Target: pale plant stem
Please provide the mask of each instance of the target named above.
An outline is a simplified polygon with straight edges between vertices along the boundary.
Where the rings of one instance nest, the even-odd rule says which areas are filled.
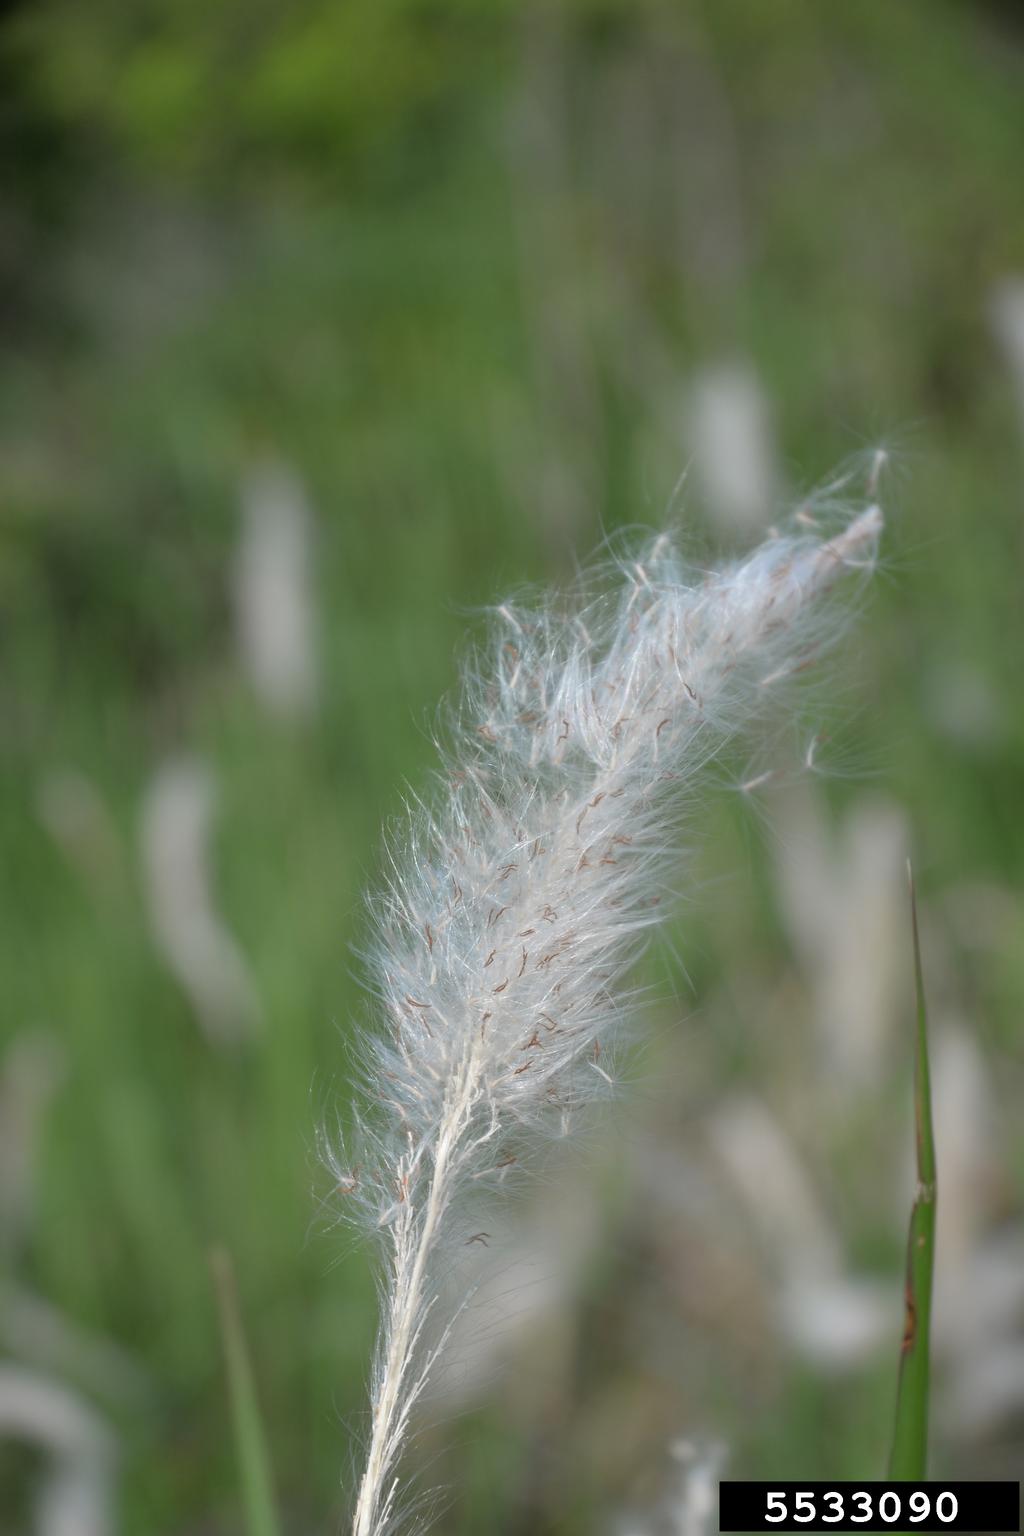
[[[449,1196],[453,1162],[479,1085],[479,1049],[474,1046],[439,1128],[420,1233],[411,1247],[401,1239],[396,1245],[393,1298],[389,1323],[389,1343],[373,1411],[371,1440],[353,1521],[353,1536],[376,1536],[388,1514],[390,1495],[385,1493],[385,1482],[402,1435],[399,1426],[407,1416],[426,1374],[408,1392],[405,1387],[424,1316],[424,1282]],[[407,1230],[415,1227],[412,1189],[404,1196],[408,1207]]]

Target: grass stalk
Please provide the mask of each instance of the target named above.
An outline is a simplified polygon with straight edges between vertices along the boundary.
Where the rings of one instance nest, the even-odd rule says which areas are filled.
[[[916,988],[915,1123],[917,1187],[909,1225],[905,1282],[905,1316],[898,1381],[894,1430],[888,1470],[891,1479],[908,1481],[925,1479],[927,1464],[930,1362],[929,1351],[935,1244],[937,1180],[932,1118],[926,1008],[913,871],[908,863]]]
[[[230,1395],[235,1446],[241,1480],[247,1536],[280,1536],[273,1489],[270,1461],[239,1304],[235,1270],[226,1248],[218,1246],[211,1251],[210,1262],[214,1280]]]

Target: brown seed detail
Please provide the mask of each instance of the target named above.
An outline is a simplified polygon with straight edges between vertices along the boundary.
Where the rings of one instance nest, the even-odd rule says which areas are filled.
[[[917,1328],[917,1312],[915,1299],[908,1285],[905,1291],[905,1315],[903,1335],[901,1345],[901,1352],[907,1354],[915,1343]]]
[[[338,1192],[344,1195],[351,1195],[358,1189],[360,1181],[361,1164],[356,1164],[351,1171],[348,1176],[338,1181],[337,1188]]]

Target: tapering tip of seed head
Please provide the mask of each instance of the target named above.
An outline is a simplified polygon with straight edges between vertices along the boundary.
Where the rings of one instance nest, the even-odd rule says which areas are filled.
[[[874,568],[878,543],[884,524],[883,514],[878,504],[873,503],[851,521],[837,534],[816,546],[806,558],[810,566],[813,588],[826,589],[846,570],[870,570]]]
[[[882,511],[878,503],[872,503],[843,529],[823,546],[823,550],[837,557],[846,565],[870,564],[873,560],[884,522]]]

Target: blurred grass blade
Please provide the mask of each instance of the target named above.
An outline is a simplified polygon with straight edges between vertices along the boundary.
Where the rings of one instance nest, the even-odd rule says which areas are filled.
[[[888,1474],[896,1480],[918,1480],[926,1477],[930,1367],[929,1348],[934,1258],[937,1184],[932,1122],[926,1010],[913,872],[908,862],[917,1006],[915,1070],[915,1105],[917,1188],[909,1226],[905,1287],[905,1316],[897,1394],[895,1423]]]
[[[245,1507],[247,1536],[280,1536],[273,1491],[269,1457],[241,1318],[234,1267],[226,1249],[217,1246],[209,1255],[215,1285],[231,1402],[235,1442]]]

